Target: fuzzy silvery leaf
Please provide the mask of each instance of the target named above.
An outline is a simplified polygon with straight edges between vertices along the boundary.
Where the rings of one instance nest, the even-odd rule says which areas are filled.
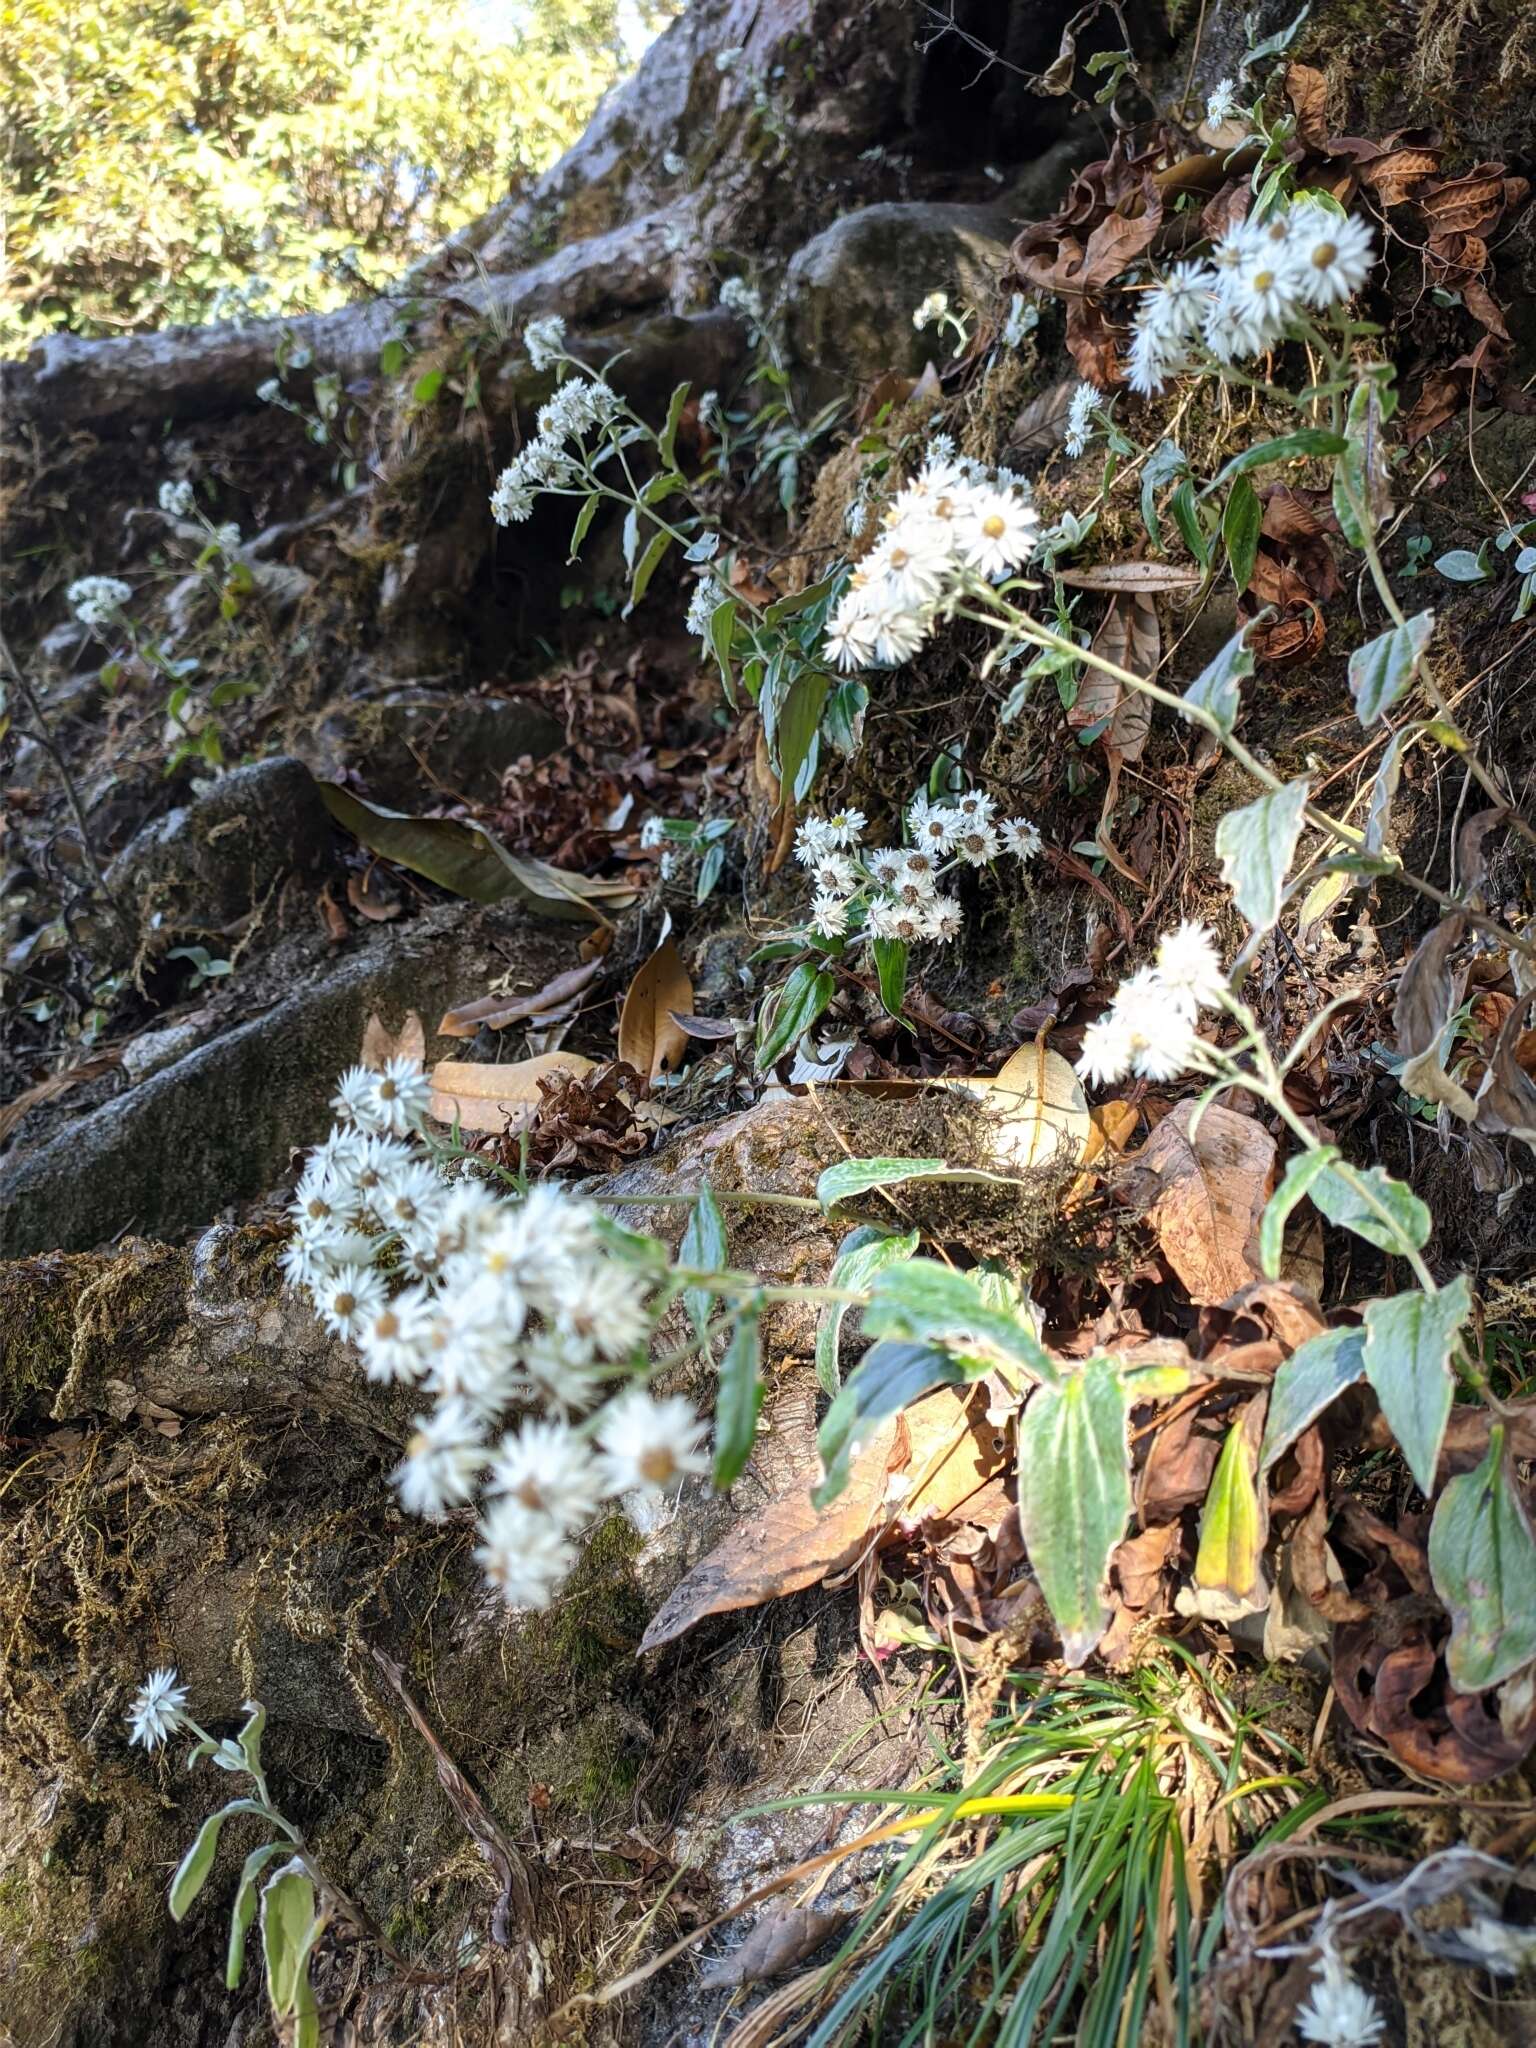
[[[1477,1469],[1449,1480],[1435,1511],[1427,1549],[1434,1587],[1452,1616],[1452,1632],[1446,1655],[1451,1684],[1460,1692],[1482,1692],[1506,1680],[1536,1657],[1536,1541],[1506,1456],[1503,1426],[1491,1428],[1488,1455]]]
[[[1416,1289],[1369,1303],[1365,1310],[1364,1371],[1418,1487],[1426,1496],[1433,1492],[1437,1463],[1455,1388],[1449,1362],[1460,1328],[1471,1313],[1471,1290],[1465,1275],[1461,1275],[1433,1296]]]
[[[1240,912],[1258,932],[1271,928],[1279,917],[1284,884],[1301,832],[1309,791],[1308,779],[1302,777],[1221,818],[1215,834],[1215,847],[1222,864],[1222,873]]]
[[[1349,684],[1361,726],[1369,727],[1402,696],[1434,631],[1435,613],[1427,610],[1375,638],[1351,653],[1348,672]]]
[[[1104,1593],[1111,1555],[1124,1536],[1131,1506],[1125,1399],[1115,1360],[1099,1357],[1030,1394],[1018,1428],[1018,1515],[1032,1570],[1061,1633],[1064,1661],[1080,1667],[1098,1643],[1111,1616]]]
[[[1229,735],[1235,727],[1241,704],[1240,683],[1254,674],[1255,660],[1246,638],[1248,629],[1244,627],[1230,639],[1185,692],[1185,703],[1204,709],[1216,718],[1222,735]]]
[[[1277,1369],[1272,1386],[1266,1428],[1260,1455],[1260,1470],[1267,1470],[1342,1393],[1364,1375],[1364,1331],[1349,1326],[1325,1330],[1305,1342]]]

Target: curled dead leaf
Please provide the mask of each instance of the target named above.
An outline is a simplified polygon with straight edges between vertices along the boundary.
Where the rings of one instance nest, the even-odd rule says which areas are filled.
[[[1275,1171],[1275,1140],[1256,1120],[1214,1104],[1206,1110],[1193,1137],[1190,1130],[1195,1105],[1186,1099],[1161,1121],[1134,1162],[1157,1178],[1148,1214],[1165,1256],[1197,1305],[1220,1303],[1262,1275],[1256,1235]]]
[[[618,1057],[650,1081],[681,1066],[690,1036],[675,1020],[673,1012],[692,1013],[694,988],[674,941],[667,936],[637,972],[625,996],[618,1027]]]

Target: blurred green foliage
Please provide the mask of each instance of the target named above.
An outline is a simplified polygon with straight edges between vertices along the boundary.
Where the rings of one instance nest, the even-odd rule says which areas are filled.
[[[335,0],[0,0],[0,66],[8,82],[0,124],[0,190],[6,215],[7,284],[0,300],[0,350],[13,351],[51,328],[101,335],[245,314],[321,309],[379,285],[552,162],[580,131],[600,95],[627,66],[618,0],[443,0],[429,8]],[[649,27],[675,10],[660,4],[637,12]]]

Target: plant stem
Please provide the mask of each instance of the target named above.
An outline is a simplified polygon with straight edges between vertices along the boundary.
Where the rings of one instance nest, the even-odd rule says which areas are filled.
[[[821,1205],[815,1198],[796,1196],[765,1191],[725,1190],[710,1188],[706,1191],[718,1202],[735,1204],[739,1206],[772,1206],[820,1213]],[[692,1193],[628,1194],[597,1193],[592,1198],[601,1205],[649,1206],[654,1205],[692,1205],[706,1189]]]

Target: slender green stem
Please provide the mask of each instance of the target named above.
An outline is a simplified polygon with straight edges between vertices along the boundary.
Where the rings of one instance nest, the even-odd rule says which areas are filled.
[[[814,1198],[770,1192],[708,1188],[709,1192],[717,1202],[745,1206],[772,1206],[819,1213],[822,1205]],[[691,1193],[637,1193],[633,1194],[595,1193],[593,1199],[601,1205],[651,1206],[656,1205],[693,1205],[699,1198],[702,1190]]]

